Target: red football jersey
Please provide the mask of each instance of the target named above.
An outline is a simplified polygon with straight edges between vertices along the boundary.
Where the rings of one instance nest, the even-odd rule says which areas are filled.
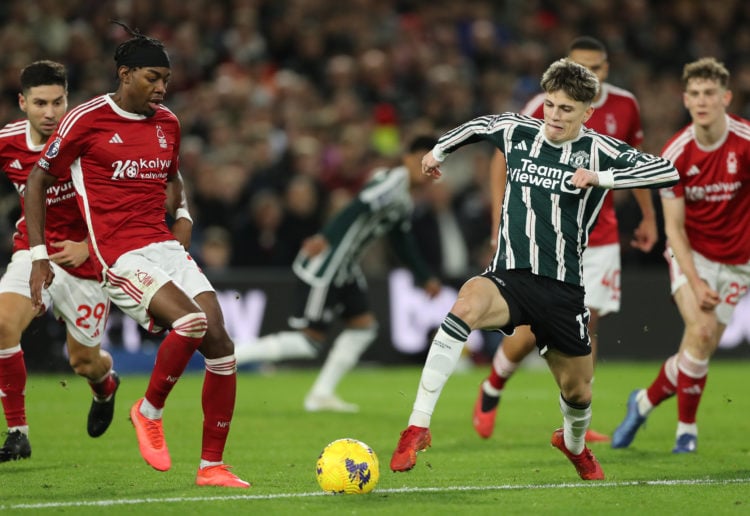
[[[596,131],[601,134],[619,139],[634,147],[638,147],[643,142],[643,134],[639,107],[635,98],[630,92],[607,83],[601,83],[602,94],[598,101],[592,105],[595,109],[592,116],[585,126]],[[605,245],[619,242],[618,225],[614,207],[613,196],[608,194],[605,199],[595,225],[590,234],[588,243],[588,247]],[[522,114],[542,119],[545,94],[541,93],[534,97],[522,110]]]
[[[180,127],[176,116],[162,105],[153,116],[149,117],[124,111],[116,105],[108,94],[95,98],[71,110],[61,121],[57,132],[51,137],[38,162],[39,167],[62,179],[69,167],[76,188],[78,203],[88,225],[91,245],[95,256],[102,267],[109,267],[124,253],[158,242],[175,239],[165,223],[166,184],[168,177],[177,175],[180,138]]]
[[[691,247],[696,251],[714,261],[726,264],[743,264],[750,261],[750,173],[750,122],[738,117],[727,115],[727,132],[720,142],[709,148],[703,147],[696,141],[693,124],[682,129],[669,140],[662,151],[662,156],[672,161],[681,176],[678,185],[661,190],[661,195],[668,198],[685,197],[685,227]]]
[[[8,124],[0,130],[0,167],[14,185],[20,197],[21,215],[16,224],[16,231],[13,236],[13,252],[29,249],[28,237],[24,206],[25,202],[24,193],[28,175],[36,162],[44,146],[32,144],[29,121],[25,119]],[[47,190],[46,201],[47,207],[45,233],[45,240],[50,255],[60,250],[50,246],[49,242],[60,242],[64,240],[83,241],[87,236],[87,228],[77,206],[73,184],[68,170],[61,180]],[[88,279],[97,278],[91,259],[76,268],[66,268],[66,270],[75,276]]]

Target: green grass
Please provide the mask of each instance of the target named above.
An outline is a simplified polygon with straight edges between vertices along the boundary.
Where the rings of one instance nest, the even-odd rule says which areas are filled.
[[[486,372],[484,368],[454,374],[444,390],[432,421],[433,447],[419,455],[418,465],[411,472],[395,474],[387,466],[401,430],[406,426],[419,376],[419,368],[363,368],[347,376],[341,387],[342,397],[361,404],[360,414],[305,414],[301,401],[317,370],[283,370],[271,375],[240,373],[234,422],[225,456],[238,475],[254,484],[250,491],[193,486],[200,450],[200,404],[201,374],[183,377],[168,400],[164,426],[173,461],[172,470],[162,473],[153,470],[139,457],[134,432],[126,417],[130,404],[144,393],[146,376],[123,376],[113,425],[102,438],[90,439],[84,431],[89,397],[86,383],[72,375],[31,376],[26,389],[33,455],[29,460],[0,464],[0,512],[23,514],[67,513],[72,514],[225,514],[234,512],[265,514],[630,514],[738,514],[750,512],[750,451],[748,441],[750,402],[747,385],[748,362],[714,362],[699,414],[700,434],[698,454],[687,456],[672,455],[677,407],[672,399],[656,410],[629,450],[611,450],[607,444],[591,445],[607,476],[606,482],[588,483],[579,480],[572,465],[548,443],[552,431],[561,425],[556,386],[547,370],[522,369],[511,381],[501,405],[495,436],[487,441],[476,437],[469,418],[479,383]],[[381,464],[380,482],[373,493],[362,496],[321,496],[313,473],[317,456],[326,443],[341,437],[354,437],[367,443],[378,453]],[[647,385],[658,370],[658,363],[608,363],[598,366],[595,387],[593,428],[610,433],[624,415],[624,403],[631,388]]]

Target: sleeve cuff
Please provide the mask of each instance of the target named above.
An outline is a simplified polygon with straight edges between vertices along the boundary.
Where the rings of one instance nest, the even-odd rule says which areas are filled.
[[[603,188],[610,189],[614,188],[614,175],[612,171],[609,170],[605,171],[598,171],[597,173],[599,180],[599,187]]]
[[[437,161],[442,163],[446,158],[448,154],[444,152],[436,145],[432,150],[432,154],[433,156]]]

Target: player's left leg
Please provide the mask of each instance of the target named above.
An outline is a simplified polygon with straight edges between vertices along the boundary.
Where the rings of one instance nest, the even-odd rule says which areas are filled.
[[[676,453],[688,453],[696,451],[698,430],[696,420],[697,411],[707,381],[709,360],[716,350],[725,326],[718,319],[717,312],[725,313],[720,304],[716,310],[710,311],[701,310],[691,288],[681,288],[675,295],[675,300],[686,326],[677,359],[677,373],[676,392],[678,412],[678,421],[675,446],[672,451]]]
[[[552,435],[551,444],[563,452],[575,467],[580,477],[585,480],[599,480],[604,479],[604,474],[600,465],[585,443],[585,436],[592,418],[591,403],[591,380],[593,376],[593,363],[591,355],[577,356],[570,356],[562,353],[555,349],[549,349],[545,355],[549,367],[560,389],[559,403],[563,418],[563,428],[556,430]]]
[[[196,479],[196,485],[213,485],[217,486],[247,488],[251,485],[229,471],[229,466],[223,463],[223,455],[234,411],[236,396],[237,370],[234,354],[234,345],[225,328],[223,315],[215,292],[211,291],[199,294],[194,298],[207,317],[208,329],[199,350],[205,358],[205,372],[202,396],[202,406],[204,415],[201,460]]]

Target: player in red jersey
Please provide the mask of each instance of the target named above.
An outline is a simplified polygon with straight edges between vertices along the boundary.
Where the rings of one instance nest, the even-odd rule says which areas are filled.
[[[583,277],[585,289],[585,303],[590,312],[589,329],[593,359],[595,360],[598,343],[597,333],[599,318],[620,310],[620,277],[621,267],[618,225],[612,195],[605,195],[602,207],[588,241],[588,246],[583,253]],[[584,36],[573,40],[569,47],[568,58],[588,68],[597,75],[600,82],[600,90],[593,103],[594,111],[585,126],[600,133],[623,141],[636,148],[640,148],[643,138],[639,108],[635,97],[629,92],[605,82],[609,69],[606,49],[603,43],[592,37]],[[494,356],[490,375],[482,384],[473,410],[473,427],[482,438],[490,438],[494,429],[498,403],[506,383],[524,358],[534,350],[536,339],[529,326],[519,326],[512,336],[505,337]],[[641,189],[632,191],[640,207],[642,218],[631,244],[644,252],[650,252],[658,238],[654,207],[650,191]],[[541,93],[530,101],[521,113],[542,119],[545,94]],[[497,156],[493,161],[493,185],[501,198],[506,178],[497,170]],[[589,429],[586,436],[587,442],[608,441],[608,436]],[[496,205],[493,215],[493,227],[497,227],[500,217],[500,205]]]
[[[115,93],[99,96],[70,111],[46,146],[27,182],[26,209],[33,263],[31,276],[32,300],[39,305],[43,286],[54,284],[48,260],[39,246],[45,214],[43,191],[57,181],[71,165],[80,209],[87,223],[92,255],[99,269],[105,291],[116,305],[149,330],[172,329],[161,342],[145,396],[132,406],[130,413],[143,458],[155,469],[166,472],[172,463],[164,437],[162,415],[167,397],[197,348],[204,355],[206,368],[202,397],[204,419],[201,459],[195,484],[246,488],[250,485],[232,473],[222,459],[233,413],[236,393],[236,368],[233,345],[225,329],[222,314],[215,291],[186,250],[193,225],[185,206],[178,166],[180,127],[175,115],[162,105],[171,73],[170,61],[162,43],[125,27],[132,37],[118,46],[115,55],[119,84]],[[167,210],[176,220],[170,231],[165,222]]]
[[[682,78],[684,85],[683,101],[693,122],[673,136],[663,149],[662,155],[672,161],[680,174],[680,181],[676,186],[662,190],[661,195],[668,245],[666,255],[670,264],[671,290],[685,326],[678,351],[664,362],[656,378],[648,388],[634,390],[628,399],[626,417],[613,434],[613,448],[627,448],[653,408],[673,395],[677,397],[678,420],[674,453],[691,453],[697,450],[697,433],[696,414],[706,383],[709,362],[740,298],[747,293],[750,280],[750,121],[726,114],[732,95],[728,88],[730,74],[724,66],[713,58],[704,58],[685,65]]]
[[[16,224],[17,229],[13,237],[13,257],[0,281],[0,395],[8,428],[7,438],[0,451],[0,462],[28,458],[31,453],[25,409],[25,390],[27,375],[20,342],[21,335],[38,313],[31,301],[29,278],[32,264],[24,215],[24,190],[27,177],[49,137],[54,133],[67,107],[67,79],[64,65],[51,61],[37,61],[23,68],[20,78],[22,90],[18,97],[20,109],[26,113],[26,118],[8,124],[0,130],[0,166],[19,193],[22,213]],[[86,226],[78,210],[70,173],[45,193],[49,214],[45,237],[57,282],[43,294],[44,307],[52,304],[54,313],[66,326],[69,362],[76,373],[88,379],[94,396],[88,416],[87,431],[93,438],[104,434],[112,421],[115,393],[120,380],[112,369],[112,357],[100,347],[109,307],[108,299],[100,286],[88,254]]]

